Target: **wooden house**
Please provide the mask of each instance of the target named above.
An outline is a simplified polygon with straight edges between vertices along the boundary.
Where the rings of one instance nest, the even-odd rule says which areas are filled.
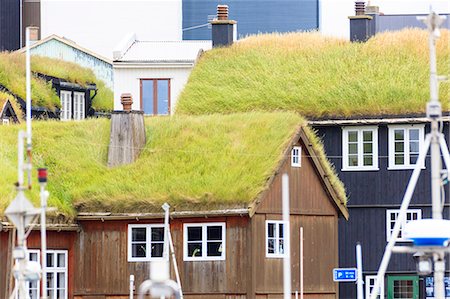
[[[300,291],[300,227],[304,232],[303,242],[304,288],[305,298],[338,298],[338,288],[332,277],[332,269],[338,265],[338,218],[347,219],[346,196],[342,185],[333,172],[315,135],[300,117],[289,113],[252,113],[221,116],[146,118],[147,144],[137,161],[132,164],[109,169],[101,165],[104,158],[105,135],[109,133],[109,120],[90,120],[71,127],[70,134],[60,134],[69,123],[49,123],[34,130],[36,152],[46,147],[43,160],[52,159],[56,164],[49,165],[50,180],[51,204],[67,214],[53,217],[49,224],[48,236],[50,292],[60,294],[58,298],[129,298],[129,275],[135,275],[136,288],[149,275],[149,261],[161,257],[163,237],[161,204],[166,201],[171,205],[170,225],[185,298],[282,298],[282,273],[285,237],[290,235],[292,260],[292,292]],[[288,235],[281,219],[281,175],[285,173],[289,174],[291,229]],[[13,231],[8,223],[4,222],[0,235],[0,268],[9,269],[11,265],[11,243]],[[30,259],[39,259],[39,231],[33,231],[27,239]],[[48,140],[57,135],[61,144],[71,144],[62,151],[47,145],[49,141],[38,138],[45,133]],[[0,271],[0,290],[11,290],[12,283],[8,272]],[[39,285],[29,285],[30,292],[36,297],[39,292]],[[59,157],[72,160],[72,163],[58,165]],[[8,141],[15,134],[0,129],[0,134],[6,133]],[[67,183],[78,179],[77,185],[67,189]],[[85,144],[82,148],[74,144]]]

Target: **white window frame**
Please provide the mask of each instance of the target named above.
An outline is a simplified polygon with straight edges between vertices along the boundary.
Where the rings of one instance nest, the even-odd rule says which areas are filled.
[[[128,242],[127,240],[128,246],[128,262],[143,262],[155,260],[160,260],[164,258],[163,256],[161,257],[152,257],[151,254],[151,232],[152,228],[164,228],[164,224],[129,224],[128,227]],[[145,240],[147,250],[146,253],[146,257],[132,257],[132,229],[135,228],[146,228],[146,242]],[[163,243],[164,241],[164,236],[163,238]]]
[[[41,256],[40,250],[32,249],[27,249],[27,258],[30,262],[31,261],[30,254],[36,254],[37,256],[37,258],[36,263],[37,261],[40,265],[41,264],[40,260]],[[37,283],[37,289],[36,287],[37,293],[38,298],[31,298],[29,295],[27,298],[35,299],[39,299],[41,297],[40,294],[40,290],[41,280],[38,280]],[[25,282],[25,290],[26,294],[29,294],[31,282]],[[15,299],[18,299],[19,297],[19,296],[16,292]],[[16,284],[18,284],[18,280],[16,278],[15,283]]]
[[[293,146],[293,147],[291,151],[291,166],[294,167],[301,167],[301,160],[302,150],[301,146]]]
[[[60,93],[61,108],[60,113],[60,120],[63,121],[67,121],[71,119],[72,117],[72,92],[63,90],[61,90]]]
[[[378,157],[378,126],[360,126],[358,127],[354,126],[342,127],[342,171],[370,171],[379,170]],[[348,156],[348,133],[351,131],[357,131],[358,137],[358,141],[357,145],[358,149],[358,166],[350,166]],[[363,131],[371,131],[373,139],[372,142],[372,157],[373,165],[367,166],[363,165]]]
[[[74,112],[73,119],[76,120],[83,120],[85,117],[85,93],[79,92],[74,92],[73,101],[73,108]]]
[[[282,258],[285,256],[286,248],[285,249],[286,244],[285,240],[286,232],[286,222],[281,220],[266,220],[265,223],[265,246],[266,258]],[[278,245],[275,249],[275,253],[269,253],[268,240],[269,238],[268,233],[269,229],[269,224],[274,224],[275,226],[275,244],[279,244],[279,239],[283,239],[283,244],[284,252],[279,254],[279,250]],[[279,224],[283,224],[283,237],[284,238],[280,238],[279,229]]]
[[[67,299],[68,297],[68,251],[66,250],[47,250],[46,253],[51,253],[55,256],[54,263],[54,267],[46,267],[46,273],[53,273],[54,277],[54,284],[52,287],[48,287],[47,290],[48,291],[52,288],[55,292],[55,299],[57,297],[57,290],[56,281],[57,281],[56,277],[58,273],[65,273],[65,281],[64,286],[65,284],[64,293],[64,298],[62,299]],[[61,254],[61,253],[65,255],[65,266],[63,267],[57,267],[57,254]],[[54,298],[48,298],[50,299],[54,299]],[[48,263],[48,258],[47,261]]]
[[[5,125],[9,125],[10,123],[10,122],[9,118],[3,118],[2,120],[2,124]]]
[[[226,222],[208,222],[206,223],[183,223],[183,253],[184,261],[217,261],[226,259]],[[207,256],[207,245],[208,241],[207,238],[207,227],[212,226],[222,226],[222,251],[221,256]],[[188,227],[202,227],[202,241],[201,239],[202,247],[202,256],[196,256],[194,257],[188,256]],[[199,243],[201,241],[196,241]],[[217,242],[217,240],[214,241]]]
[[[405,169],[413,169],[416,165],[410,163],[410,156],[409,145],[410,137],[409,139],[410,133],[410,129],[419,129],[419,153],[423,149],[424,143],[424,124],[414,125],[392,125],[388,126],[389,136],[389,165],[388,170]],[[395,165],[395,140],[394,135],[395,131],[400,129],[404,130],[404,164],[400,165]],[[421,167],[424,168],[424,164],[422,164]]]
[[[377,279],[377,275],[366,275],[365,278],[365,287],[366,299],[370,299],[371,291],[373,288]],[[384,299],[384,279],[383,279],[380,284],[380,288],[378,297],[376,298]]]
[[[398,209],[388,209],[390,210],[386,210],[386,239],[388,243],[390,239],[392,232],[390,227],[392,222],[391,219],[391,214],[397,214],[396,218],[395,216],[395,221],[397,220],[398,214],[400,210]],[[411,214],[416,213],[417,215],[417,220],[423,219],[422,218],[422,210],[420,209],[409,209],[408,208],[407,213]],[[406,224],[408,222],[406,218],[407,218],[406,216],[400,228],[400,232],[402,232],[403,228]],[[403,238],[403,234],[402,233],[402,237],[397,239],[397,241],[404,242],[410,242],[410,240]]]

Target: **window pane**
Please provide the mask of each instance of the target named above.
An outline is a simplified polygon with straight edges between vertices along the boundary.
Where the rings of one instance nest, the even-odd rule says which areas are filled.
[[[32,261],[38,261],[38,254],[34,252],[33,253],[29,253],[29,260]]]
[[[402,142],[395,142],[395,152],[399,152],[403,153],[404,151],[404,143]]]
[[[267,240],[268,244],[267,246],[268,252],[269,253],[275,253],[275,248],[274,243],[275,245],[275,240],[273,239],[269,239]]]
[[[57,256],[57,267],[62,267],[63,269],[66,265],[65,264],[65,254],[63,253],[58,253]]]
[[[143,80],[141,81],[142,87],[141,93],[142,100],[143,110],[145,114],[154,114],[153,107],[153,103],[154,103],[153,99],[154,97],[153,80]]]
[[[144,243],[139,243],[137,244],[132,244],[132,257],[138,257],[136,258],[142,257],[146,257],[146,244]]]
[[[146,241],[146,228],[132,228],[132,241]]]
[[[410,129],[409,134],[409,138],[410,140],[419,141],[419,129]]]
[[[54,267],[54,259],[53,261],[54,254],[52,253],[47,253],[47,267]]]
[[[418,157],[418,155],[416,154],[410,154],[410,164],[416,164]]]
[[[417,153],[419,152],[419,142],[415,141],[411,142],[410,143],[410,149],[409,147],[410,152]]]
[[[371,141],[373,140],[372,135],[373,134],[372,131],[363,131],[363,140],[364,142]]]
[[[202,240],[202,227],[188,227],[188,241],[197,241]]]
[[[164,241],[164,227],[159,227],[157,228],[151,228],[151,241]]]
[[[167,115],[169,112],[169,81],[167,80],[158,80],[157,83],[157,106],[158,114],[161,115]]]
[[[268,237],[274,237],[274,230],[275,224],[273,223],[268,223]]]
[[[395,154],[395,165],[402,165],[406,164],[404,162],[404,155],[402,154]]]
[[[404,139],[404,131],[402,130],[394,130],[394,139],[399,141],[403,141]]]
[[[220,226],[208,226],[207,229],[207,240],[222,240],[222,227]]]
[[[65,288],[65,273],[57,273],[57,288]]]
[[[58,295],[57,299],[65,299],[65,291],[63,288],[62,290],[58,290]]]
[[[348,153],[351,154],[357,154],[358,150],[358,145],[355,143],[352,143],[348,144]]]
[[[358,166],[358,156],[356,155],[349,155],[349,166]]]
[[[48,273],[47,271],[47,285],[48,293],[50,293],[54,287],[54,273],[52,272]],[[52,294],[51,296],[53,296]]]
[[[151,257],[161,257],[163,256],[164,244],[165,243],[153,243],[151,247]]]
[[[221,256],[222,254],[222,243],[220,242],[208,242],[207,245],[207,256]]]
[[[358,140],[358,135],[357,133],[359,132],[355,131],[349,131],[348,134],[348,141],[351,142],[357,142]]]
[[[284,224],[280,223],[279,225],[279,229],[278,234],[279,234],[279,238],[283,238],[284,236]]]
[[[372,150],[373,146],[372,143],[364,143],[363,146],[363,153],[368,154],[366,153],[371,153],[373,152],[373,148]]]
[[[372,155],[364,155],[363,165],[366,166],[372,166],[373,164],[373,160]]]
[[[278,252],[279,254],[283,254],[284,252],[284,240],[280,239],[278,243]]]
[[[200,243],[188,243],[188,256],[191,257],[201,257],[202,255],[202,244]]]

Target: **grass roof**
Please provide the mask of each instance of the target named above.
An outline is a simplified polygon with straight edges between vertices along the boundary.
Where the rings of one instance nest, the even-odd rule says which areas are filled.
[[[417,29],[408,29],[400,31],[378,34],[365,43],[352,43],[340,39],[325,37],[318,33],[267,34],[248,37],[229,47],[214,49],[205,53],[192,72],[188,82],[178,101],[176,110],[177,114],[195,114],[228,113],[251,111],[295,111],[306,117],[320,118],[337,116],[344,117],[367,115],[425,113],[425,104],[429,98],[429,65],[428,32]],[[445,75],[450,74],[450,61],[449,30],[441,30],[442,35],[437,44],[439,74]],[[449,110],[450,83],[442,83],[440,89],[440,97],[444,110]]]
[[[160,205],[167,201],[175,210],[194,209],[198,210],[214,208],[231,207],[246,208],[266,187],[267,180],[275,171],[292,139],[302,126],[309,136],[314,136],[301,117],[292,113],[246,113],[225,115],[156,117],[146,118],[147,144],[136,163],[111,169],[106,166],[110,121],[105,119],[93,119],[80,122],[34,122],[33,141],[34,167],[45,166],[49,168],[49,205],[57,207],[60,213],[69,216],[75,216],[77,212],[145,212],[160,211]],[[3,174],[0,178],[0,211],[4,210],[16,194],[13,184],[16,180],[16,146],[17,132],[21,126],[0,127],[0,162]],[[327,160],[317,138],[312,137],[312,141],[326,166],[326,172],[341,200],[345,202],[346,198],[344,189]],[[29,195],[37,206],[39,201],[37,183]]]
[[[21,110],[19,105],[15,99],[14,97],[7,93],[0,91],[0,110],[3,108],[5,103],[9,100],[10,103],[14,110],[14,111],[19,119],[23,117],[22,110]]]
[[[73,63],[51,58],[36,56],[31,56],[31,65],[32,71],[59,78],[82,85],[90,83],[95,83],[98,89],[98,93],[94,99],[93,104],[93,108],[97,110],[108,111],[113,110],[113,94],[111,90],[105,86],[104,82],[97,79],[91,70]],[[24,99],[26,98],[25,55],[18,53],[10,53],[4,52],[0,54],[0,84],[7,88],[16,95]],[[32,79],[32,95],[33,105],[47,108],[51,110],[60,107],[60,101],[57,95],[53,89],[51,83],[33,76]]]

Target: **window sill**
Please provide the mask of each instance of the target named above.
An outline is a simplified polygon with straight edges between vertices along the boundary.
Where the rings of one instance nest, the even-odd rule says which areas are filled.
[[[342,168],[341,171],[349,172],[352,171],[357,171],[355,172],[364,171],[379,171],[379,168],[377,167],[360,167],[356,168],[356,167],[354,168]]]
[[[165,259],[162,257],[154,257],[152,258],[132,258],[130,259],[129,257],[128,262],[134,263],[132,262],[144,262],[155,261],[159,261]]]
[[[266,254],[266,258],[271,259],[282,259],[286,256],[285,255],[275,254],[271,255],[273,254],[267,255],[269,254]]]
[[[415,165],[411,165],[413,166],[391,166],[386,169],[390,170],[413,170],[415,167]],[[423,169],[427,169],[426,168],[425,166],[423,166],[419,168]]]
[[[196,258],[188,257],[184,257],[183,261],[194,262],[214,261],[225,261],[225,257],[202,257]]]

